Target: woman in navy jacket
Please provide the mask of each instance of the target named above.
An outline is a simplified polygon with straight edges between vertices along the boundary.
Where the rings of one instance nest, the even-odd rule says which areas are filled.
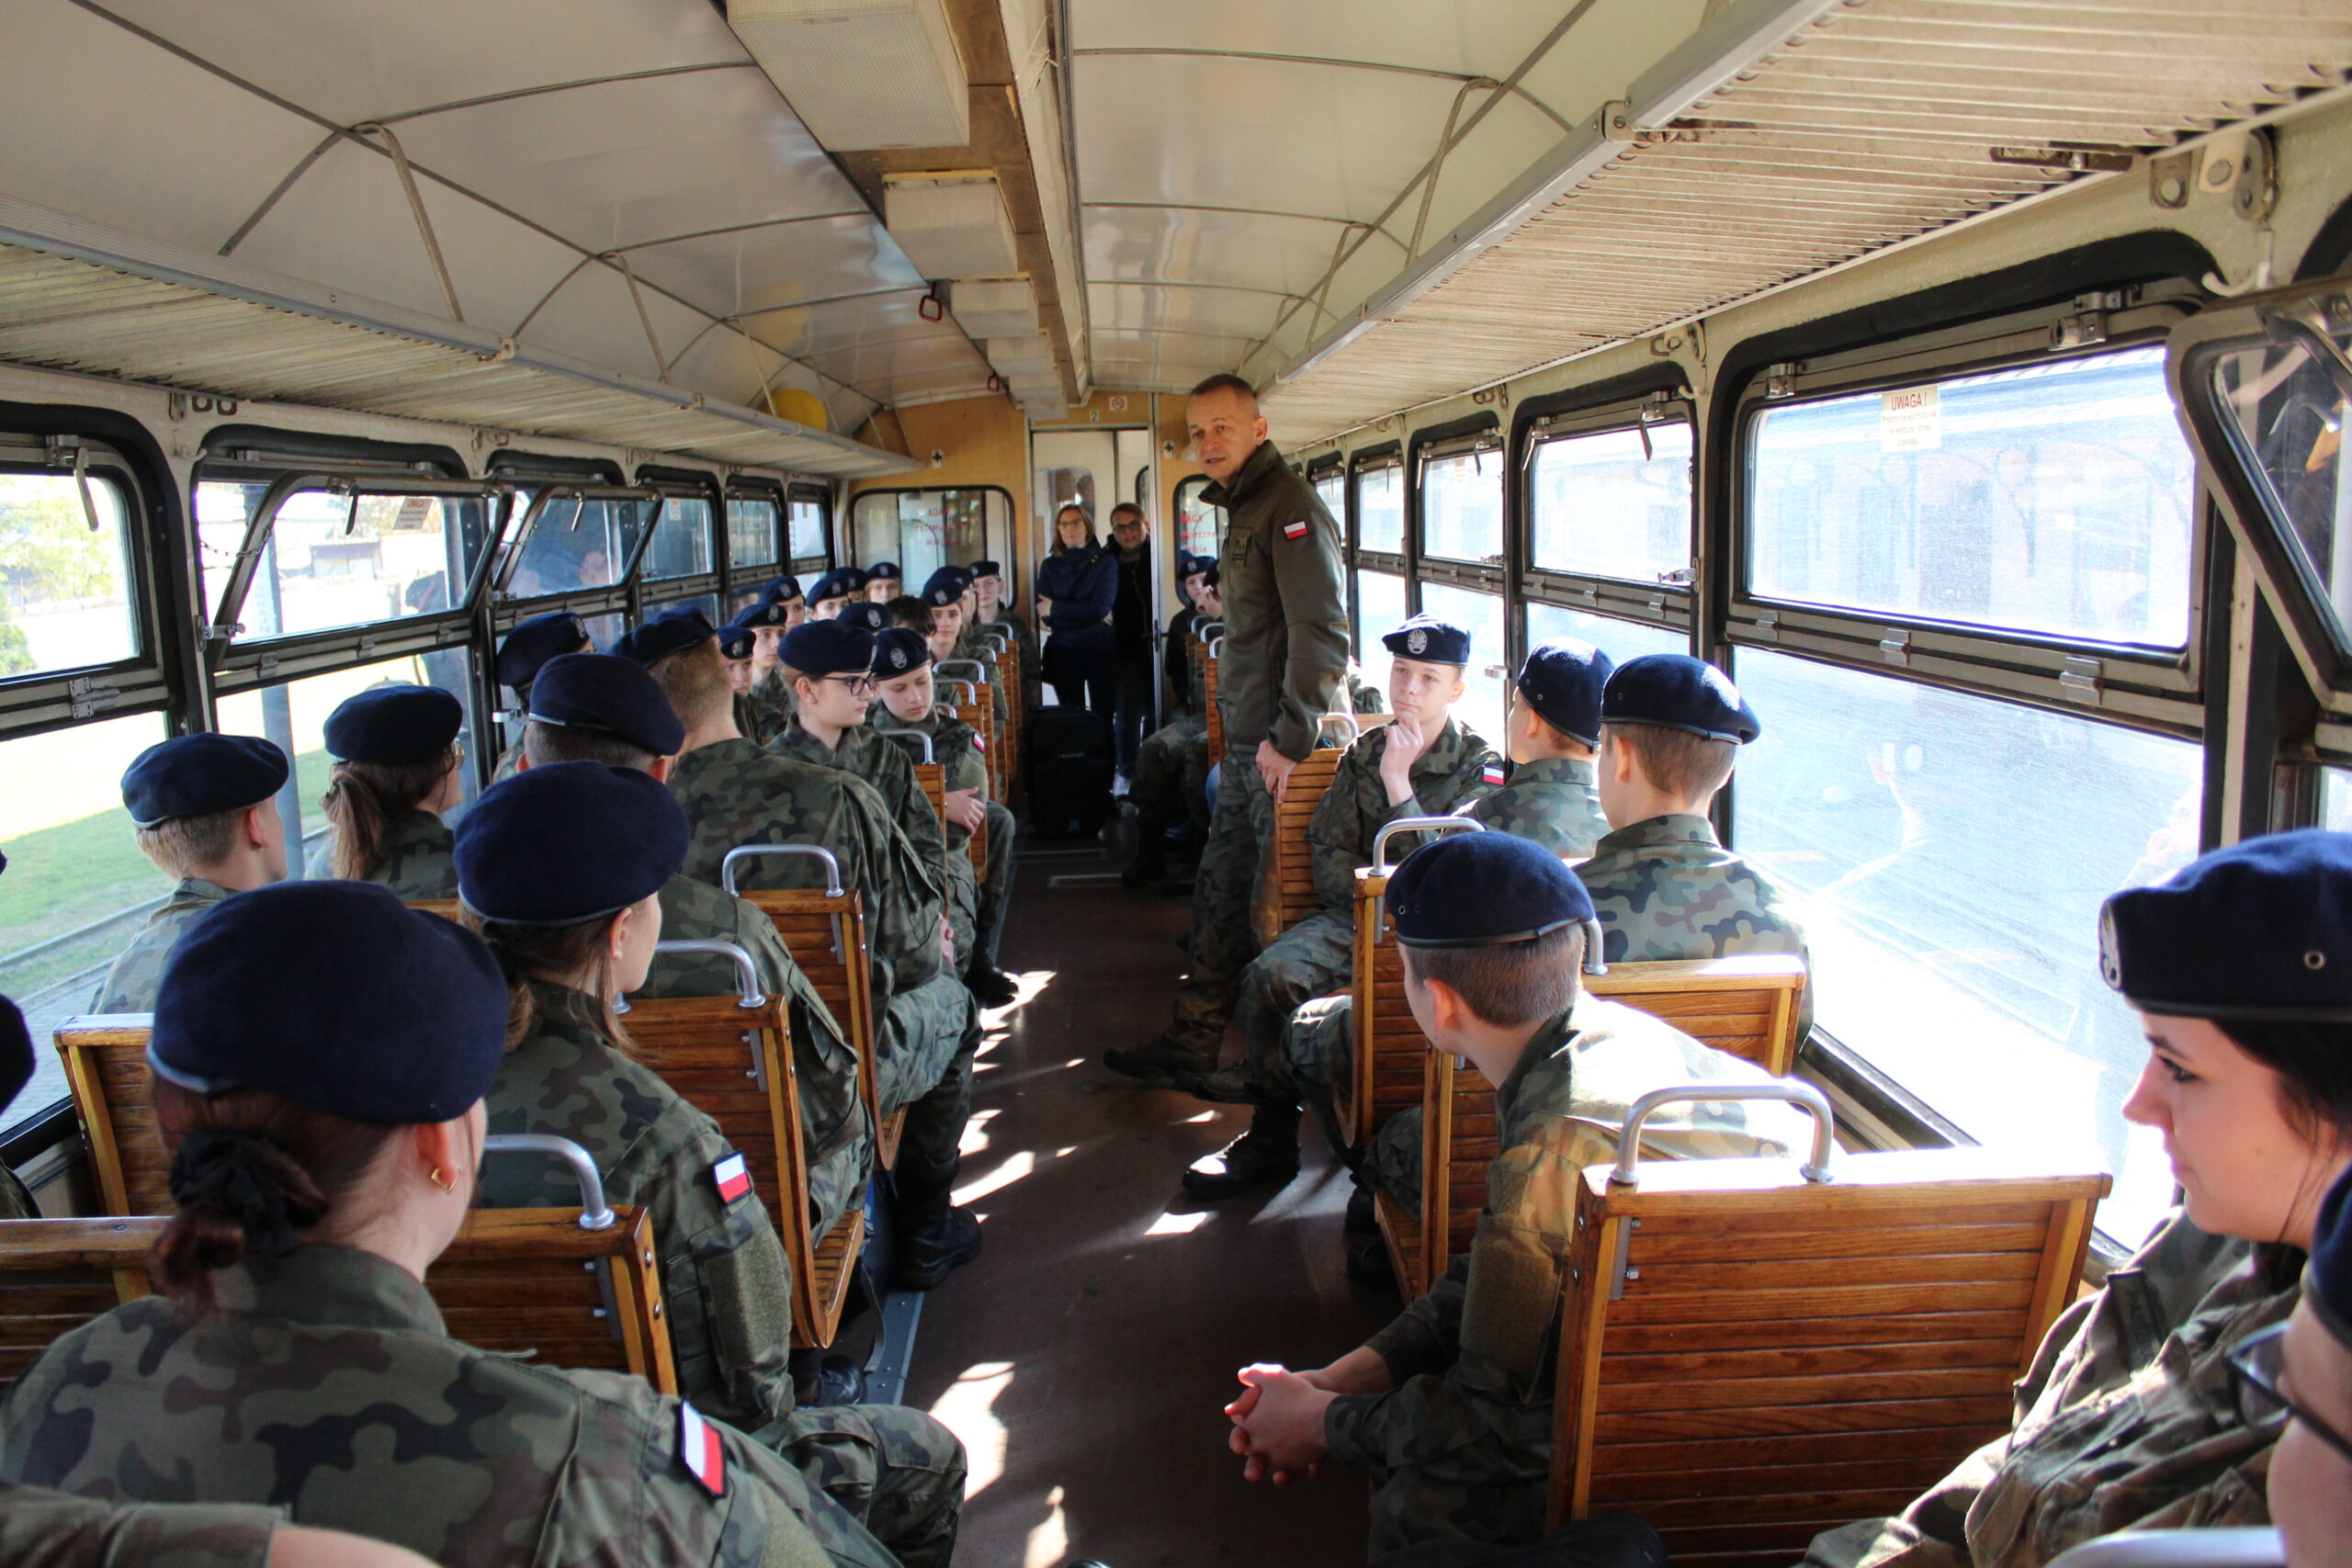
[[[1116,655],[1114,633],[1110,619],[1120,582],[1117,565],[1094,538],[1090,519],[1080,506],[1062,506],[1056,518],[1057,540],[1035,577],[1040,620],[1052,632],[1043,649],[1044,674],[1055,688],[1057,704],[1066,708],[1084,707],[1109,716],[1114,705]]]

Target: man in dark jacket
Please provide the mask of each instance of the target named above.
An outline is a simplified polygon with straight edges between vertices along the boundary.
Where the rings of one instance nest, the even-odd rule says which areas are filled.
[[[1114,722],[1115,766],[1121,779],[1132,780],[1140,739],[1157,727],[1155,694],[1156,677],[1152,660],[1154,621],[1153,566],[1147,523],[1142,508],[1134,502],[1119,502],[1111,513],[1112,546],[1109,552],[1117,566],[1119,581],[1113,615],[1116,662]]]
[[[1227,510],[1228,522],[1220,569],[1227,626],[1218,671],[1226,752],[1215,811],[1195,887],[1191,972],[1178,986],[1170,1028],[1151,1041],[1106,1052],[1106,1066],[1154,1083],[1213,1066],[1237,1000],[1239,975],[1255,953],[1249,907],[1291,772],[1315,744],[1320,716],[1340,701],[1348,648],[1340,529],[1305,479],[1293,471],[1271,442],[1252,387],[1238,377],[1220,374],[1194,388],[1188,405],[1188,428],[1196,457],[1214,481],[1202,499]]]

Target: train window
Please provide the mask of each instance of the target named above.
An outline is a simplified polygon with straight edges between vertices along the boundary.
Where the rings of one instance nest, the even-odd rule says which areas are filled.
[[[131,658],[139,651],[138,613],[128,550],[128,498],[120,483],[102,474],[0,472],[0,677],[108,663]]]
[[[2333,831],[2352,831],[2352,770],[2333,766],[2321,769],[2318,826]]]
[[[1500,563],[1504,548],[1502,455],[1490,440],[1479,449],[1423,458],[1419,484],[1422,554],[1454,560]]]
[[[478,496],[406,493],[394,490],[303,488],[285,496],[271,524],[255,573],[240,606],[221,604],[232,564],[270,483],[255,479],[206,479],[196,486],[198,525],[205,558],[207,602],[214,619],[232,618],[242,624],[245,641],[412,618],[463,606],[496,519],[495,503]]]
[[[1225,510],[1205,502],[1201,496],[1212,481],[1204,475],[1193,475],[1179,481],[1175,492],[1175,511],[1180,548],[1188,554],[1216,557],[1221,553]]]
[[[1687,654],[1690,651],[1689,638],[1683,633],[1642,623],[1553,605],[1531,603],[1527,609],[1530,647],[1555,637],[1570,637],[1591,644],[1609,655],[1612,661],[1620,664],[1639,656],[1660,653]]]
[[[706,497],[672,494],[666,497],[659,523],[646,548],[642,576],[650,581],[705,574],[714,570],[711,504]]]
[[[1531,564],[1535,568],[1645,583],[1660,581],[1691,565],[1691,485],[1693,442],[1690,424],[1679,420],[1622,429],[1602,430],[1542,440],[1533,447],[1529,466],[1529,504],[1532,527]]]
[[[726,502],[730,566],[737,569],[770,566],[779,561],[778,511],[775,501],[763,497],[729,496]]]
[[[2167,394],[2162,347],[2151,346],[1967,375],[1928,384],[1762,407],[1748,434],[1747,587],[1757,597],[2116,644],[2179,648],[2188,640],[2196,489],[2195,466]]]
[[[2077,717],[1744,648],[1735,673],[1762,720],[1762,739],[1744,751],[1734,783],[1736,844],[1799,897],[1811,951],[1817,1025],[1973,1137],[1984,1144],[2081,1149],[2086,1132],[2118,1184],[2099,1213],[2100,1226],[2120,1242],[2135,1242],[2168,1205],[2173,1180],[2157,1140],[2129,1129],[2120,1111],[2147,1054],[2134,1017],[2100,979],[2097,916],[2112,890],[2156,881],[2198,853],[2201,754],[2195,745]]]
[[[1408,615],[1407,583],[1403,578],[1382,572],[1360,570],[1355,573],[1356,628],[1358,656],[1365,679],[1377,688],[1385,689],[1390,659],[1380,638],[1403,622]]]
[[[983,557],[1004,559],[1011,541],[1011,501],[1008,492],[998,487],[870,491],[858,495],[852,502],[852,533],[860,561],[891,560],[899,564],[909,585],[917,586],[943,564],[965,564]]]
[[[831,502],[822,496],[807,496],[797,493],[788,498],[786,513],[789,557],[796,566],[815,566],[820,569],[831,559],[830,531]]]
[[[700,595],[678,599],[665,599],[647,604],[645,613],[649,617],[663,611],[684,606],[699,609],[715,627],[729,617],[720,613],[719,597],[712,592]]]
[[[1335,465],[1327,468],[1316,474],[1311,480],[1312,486],[1325,508],[1344,528],[1345,512],[1345,477],[1342,469]]]
[[[582,495],[560,491],[550,496],[519,546],[519,554],[506,585],[508,597],[523,599],[611,586],[625,579],[656,503],[636,498]]]
[[[1501,596],[1431,582],[1423,582],[1420,592],[1422,611],[1463,628],[1470,637],[1470,660],[1464,674],[1466,692],[1458,707],[1464,722],[1500,750],[1502,740],[1509,654],[1506,636],[1507,610]]]
[[[35,1040],[42,1042],[63,1018],[87,1010],[108,965],[162,901],[170,886],[136,847],[119,791],[119,777],[140,752],[167,737],[163,716],[150,714],[112,719],[0,742],[0,839],[7,847],[8,871],[0,880],[0,990],[18,1003]],[[34,1077],[11,1106],[0,1107],[0,1129],[10,1129],[67,1096],[58,1055],[45,1046],[34,1053]]]
[[[1352,478],[1357,549],[1396,555],[1404,553],[1406,530],[1402,466],[1392,462],[1358,469]]]

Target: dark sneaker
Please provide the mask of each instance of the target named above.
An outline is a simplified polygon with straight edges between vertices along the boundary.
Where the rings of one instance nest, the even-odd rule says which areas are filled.
[[[1163,845],[1148,836],[1133,860],[1121,874],[1122,885],[1130,890],[1159,885],[1169,874]]]
[[[1003,1007],[1018,998],[1018,985],[1012,976],[990,965],[977,964],[964,975],[964,984],[984,1007]]]
[[[1212,1071],[1196,1071],[1178,1076],[1173,1086],[1199,1099],[1220,1104],[1255,1104],[1255,1099],[1244,1070],[1238,1066],[1229,1066]]]
[[[1387,1249],[1384,1242],[1377,1238],[1350,1245],[1345,1272],[1352,1282],[1392,1290],[1397,1289],[1397,1282]]]
[[[1215,1065],[1163,1033],[1139,1044],[1114,1046],[1103,1052],[1102,1064],[1114,1071],[1158,1087],[1170,1087],[1179,1077],[1200,1074]]]
[[[1181,1179],[1184,1191],[1197,1198],[1216,1200],[1262,1188],[1279,1188],[1287,1184],[1299,1171],[1300,1158],[1294,1122],[1287,1140],[1255,1126],[1233,1144],[1194,1163]]]
[[[1343,1230],[1351,1234],[1368,1235],[1376,1233],[1377,1225],[1374,1195],[1371,1189],[1358,1185],[1351,1192],[1346,1206]]]

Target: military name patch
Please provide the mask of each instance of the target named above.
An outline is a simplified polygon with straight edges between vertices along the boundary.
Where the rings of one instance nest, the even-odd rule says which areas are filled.
[[[724,1496],[726,1490],[726,1461],[723,1445],[718,1431],[688,1404],[679,1404],[679,1461],[685,1472],[713,1498]]]
[[[750,1193],[752,1186],[744,1156],[738,1152],[713,1164],[711,1174],[721,1200],[731,1204]]]
[[[1483,772],[1483,781],[1489,785],[1502,785],[1505,782],[1505,771],[1501,765],[1495,763],[1484,765]]]
[[[1309,530],[1310,524],[1304,518],[1285,525],[1283,531],[1285,537],[1294,540],[1306,536]]]

